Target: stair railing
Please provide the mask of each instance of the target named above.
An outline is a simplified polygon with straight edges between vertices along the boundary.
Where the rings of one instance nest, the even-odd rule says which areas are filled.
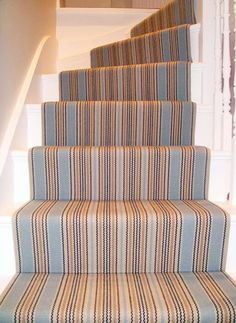
[[[231,203],[235,205],[236,203],[236,104],[235,106],[236,98],[236,27],[235,25],[234,32],[234,36],[235,40],[234,41],[234,92],[234,106],[232,111],[233,117],[233,126],[232,135],[233,133],[232,140],[232,164],[231,168],[232,172],[231,194]],[[236,21],[236,0],[233,1],[234,15],[234,24]]]
[[[231,88],[230,84],[231,78],[231,68],[230,45],[230,28],[229,21],[230,17],[229,4],[230,0],[224,0],[222,8],[223,12],[223,130],[223,140],[222,147],[224,151],[231,151],[232,145],[232,121],[231,100]]]
[[[222,69],[223,69],[222,50],[223,47],[222,42],[222,0],[216,0],[215,9],[216,7],[215,20],[215,45],[214,43],[215,49],[215,87],[214,92],[215,90],[214,97],[214,134],[213,138],[214,142],[214,150],[221,150],[222,146],[222,112],[223,108],[222,81]]]
[[[214,149],[229,152],[231,151],[232,143],[232,124],[231,101],[231,89],[230,85],[231,73],[230,41],[230,27],[229,23],[230,13],[229,0],[216,0],[215,43],[215,84],[214,107]]]

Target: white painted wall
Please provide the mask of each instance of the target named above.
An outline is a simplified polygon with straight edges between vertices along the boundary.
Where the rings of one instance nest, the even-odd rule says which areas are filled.
[[[98,46],[127,38],[130,36],[130,30],[133,26],[156,11],[152,9],[145,9],[143,10],[137,9],[89,8],[57,9],[57,26],[58,50],[58,72],[67,69],[90,67],[90,50]]]
[[[44,36],[49,35],[53,36],[50,45],[50,54],[44,62],[44,72],[53,71],[55,58],[54,54],[56,49],[55,42],[56,12],[55,13],[56,0],[42,0],[38,1],[34,0],[0,0],[0,42],[1,46],[0,55],[0,96],[1,100],[0,119],[0,145],[1,143],[12,113],[13,108],[17,99],[18,94],[28,68],[36,49],[40,41]]]
[[[46,0],[40,1],[24,0],[1,0],[0,5],[0,85],[0,179],[0,223],[6,215],[11,215],[16,209],[18,200],[15,195],[16,185],[15,187],[14,166],[12,162],[11,150],[25,148],[27,144],[27,124],[26,119],[27,117],[23,108],[26,100],[35,100],[38,92],[38,99],[41,103],[40,74],[54,72],[57,53],[56,30],[56,0]],[[30,86],[30,91],[27,99],[27,93]],[[22,176],[26,176],[24,172],[21,172]],[[21,186],[19,192],[24,191]],[[0,256],[0,260],[6,258]],[[4,235],[0,232],[1,237]]]

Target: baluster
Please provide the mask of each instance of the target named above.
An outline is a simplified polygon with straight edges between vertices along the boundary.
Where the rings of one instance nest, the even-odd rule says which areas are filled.
[[[233,117],[233,129],[232,148],[232,168],[231,166],[232,172],[231,177],[232,181],[231,186],[231,203],[235,205],[236,203],[236,104],[234,104]],[[236,65],[236,27],[235,25],[234,34],[235,38],[234,57],[234,99],[236,103],[236,69],[235,71]],[[234,11],[235,23],[236,21],[236,0],[234,0]]]
[[[230,103],[231,99],[230,83],[231,69],[230,45],[230,32],[229,19],[230,15],[229,8],[229,0],[224,0],[223,3],[224,16],[223,29],[223,131],[222,135],[223,141],[223,147],[222,147],[224,151],[231,151],[232,145],[232,116]]]
[[[214,149],[219,151],[222,147],[222,108],[223,103],[222,92],[222,26],[221,22],[222,18],[221,13],[221,0],[215,0],[216,12],[215,18],[216,16],[215,25],[215,45],[214,43],[215,49],[215,82],[214,105]]]

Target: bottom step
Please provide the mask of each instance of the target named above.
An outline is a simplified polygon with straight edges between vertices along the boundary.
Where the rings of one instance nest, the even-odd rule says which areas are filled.
[[[236,322],[236,286],[230,278],[223,272],[206,273],[200,272],[196,273],[142,274],[112,274],[108,275],[84,274],[80,275],[70,274],[66,275],[54,274],[19,274],[14,278],[0,301],[0,322],[35,322],[39,323],[54,322],[173,322]]]

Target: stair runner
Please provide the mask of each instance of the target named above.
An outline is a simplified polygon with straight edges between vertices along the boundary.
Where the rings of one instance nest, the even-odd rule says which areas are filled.
[[[194,137],[196,105],[190,101],[190,67],[191,61],[189,31],[190,25],[195,22],[192,0],[171,0],[153,15],[132,29],[131,39],[94,49],[91,53],[91,69],[61,72],[60,77],[60,102],[50,102],[43,104],[43,141],[45,146],[31,149],[30,158],[32,200],[20,209],[14,217],[14,224],[17,267],[17,273],[0,299],[0,323],[17,322],[162,322],[236,322],[236,285],[224,271],[229,231],[229,216],[220,208],[207,200],[210,154],[207,148],[194,146]]]

